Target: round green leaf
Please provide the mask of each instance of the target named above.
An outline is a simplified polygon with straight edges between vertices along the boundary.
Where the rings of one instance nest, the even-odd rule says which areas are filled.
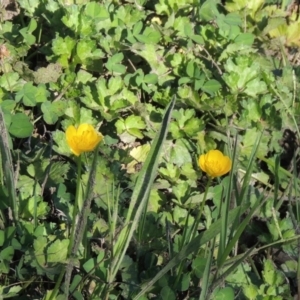
[[[230,287],[226,287],[224,288],[219,290],[216,294],[214,298],[216,300],[233,300],[234,298],[234,292],[232,288]]]
[[[25,138],[30,136],[33,130],[33,125],[30,121],[28,117],[23,113],[18,113],[14,115],[13,115],[11,119],[11,124],[9,130],[10,134],[18,138]]]
[[[196,275],[198,278],[202,278],[202,276],[203,276],[207,260],[205,259],[207,258],[198,257],[193,261],[192,266],[193,270],[194,270]]]

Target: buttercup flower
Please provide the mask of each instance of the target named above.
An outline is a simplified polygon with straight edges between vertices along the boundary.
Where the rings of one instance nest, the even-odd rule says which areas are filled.
[[[212,178],[216,177],[221,176],[227,173],[231,170],[232,164],[231,159],[227,156],[223,155],[223,153],[218,150],[211,150],[207,153],[202,155],[201,154],[198,161],[199,167],[200,167],[202,171],[206,172],[208,176]]]
[[[67,142],[70,147],[72,152],[77,156],[78,156],[83,152],[93,151],[98,144],[103,138],[102,134],[96,131],[94,127],[92,125],[83,123],[84,124],[80,124],[78,128],[76,128],[72,125],[67,128],[66,133],[66,138]]]

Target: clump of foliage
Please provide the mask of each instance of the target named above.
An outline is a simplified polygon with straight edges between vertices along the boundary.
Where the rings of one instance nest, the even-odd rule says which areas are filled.
[[[2,0],[0,34],[0,162],[0,254],[1,294],[2,298],[41,299],[248,299],[291,299],[299,293],[299,234],[300,208],[297,199],[299,193],[298,164],[299,116],[299,30],[298,5],[296,1],[283,1],[207,0],[197,1],[153,0],[103,1],[81,0]],[[65,133],[68,127],[88,123],[103,134],[103,142],[94,150],[75,157],[68,144]],[[232,159],[231,172],[227,176],[211,178],[198,167],[199,156],[217,148]]]

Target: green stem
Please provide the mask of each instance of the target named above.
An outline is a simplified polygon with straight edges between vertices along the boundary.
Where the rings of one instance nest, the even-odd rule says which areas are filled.
[[[204,196],[200,206],[199,212],[196,217],[194,224],[194,226],[192,232],[191,238],[190,240],[194,239],[196,235],[200,221],[201,216],[203,212],[203,211],[207,196],[210,185],[211,185],[212,179],[213,178],[209,177],[205,190]]]
[[[69,247],[68,245],[67,259],[70,259],[70,256],[71,252],[74,242],[75,229],[77,213],[78,213],[79,193],[80,193],[81,177],[82,165],[81,160],[81,156],[80,156],[78,157],[77,158],[77,180],[76,187],[75,202],[73,212],[72,226],[72,230],[70,238]],[[63,267],[59,276],[58,280],[57,280],[54,288],[49,299],[50,300],[56,299],[57,294],[63,278],[66,271],[66,267]]]
[[[72,229],[69,246],[68,249],[67,257],[69,258],[74,243],[76,223],[76,220],[79,208],[78,206],[79,202],[79,197],[81,182],[81,173],[82,169],[81,156],[78,156],[77,159],[77,180],[76,187],[75,202],[73,212],[72,225]]]

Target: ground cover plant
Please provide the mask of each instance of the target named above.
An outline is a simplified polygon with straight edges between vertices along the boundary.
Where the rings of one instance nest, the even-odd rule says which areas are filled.
[[[300,19],[298,1],[193,0],[129,0],[125,1],[55,0],[1,0],[0,47],[0,223],[0,291],[2,298],[29,299],[279,299],[287,300],[300,298],[299,205],[299,74]]]

